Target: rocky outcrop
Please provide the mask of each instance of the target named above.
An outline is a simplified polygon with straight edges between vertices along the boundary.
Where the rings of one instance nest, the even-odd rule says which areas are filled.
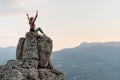
[[[50,58],[52,50],[53,44],[52,45],[52,40],[48,37],[45,35],[40,35],[37,33],[33,32],[30,32],[26,33],[26,34],[25,38],[20,38],[17,46],[16,53],[16,60],[12,60],[8,61],[6,65],[0,67],[0,80],[64,80],[64,74],[59,71],[58,71],[54,69],[53,70],[53,66],[50,60]]]

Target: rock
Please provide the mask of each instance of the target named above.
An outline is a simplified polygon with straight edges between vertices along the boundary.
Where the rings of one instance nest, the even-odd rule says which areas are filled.
[[[63,73],[60,72],[56,70],[50,69],[39,69],[39,74],[40,80],[64,80],[64,78]]]
[[[23,53],[22,49],[23,51],[23,46],[25,39],[26,38],[20,38],[19,42],[17,46],[16,53],[16,58],[18,59],[22,59],[22,51]]]
[[[54,69],[53,70],[53,66],[50,60],[50,58],[52,50],[53,44],[52,45],[52,40],[48,37],[45,35],[40,35],[37,33],[33,32],[30,32],[26,33],[26,34],[25,38],[20,38],[17,46],[16,53],[16,59],[18,60],[12,60],[8,61],[6,65],[2,66],[0,66],[0,80],[64,80],[64,74],[59,71],[58,71]]]
[[[9,70],[7,70],[4,72],[4,74],[2,74],[3,75],[2,78],[0,80],[23,80],[24,78],[21,72],[19,72],[19,70],[16,69],[9,69]],[[1,75],[1,74],[0,75]]]
[[[53,45],[52,44],[52,40],[48,37],[44,35],[43,36],[39,36],[38,41],[38,46],[39,60],[38,59],[39,63],[38,67],[41,68],[53,68],[51,61],[50,63],[50,58],[52,50]]]
[[[34,59],[30,60],[31,59],[23,59],[22,61],[24,62],[22,66],[22,67],[27,68],[29,67],[38,68],[38,61]]]
[[[33,32],[29,32],[26,34],[25,41],[23,46],[23,50],[22,55],[23,59],[37,59],[38,61],[38,53],[37,40],[37,35],[39,35]]]

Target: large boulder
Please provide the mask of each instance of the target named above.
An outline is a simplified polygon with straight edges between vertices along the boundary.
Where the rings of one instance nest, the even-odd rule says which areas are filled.
[[[49,69],[53,68],[52,63],[51,65],[50,58],[51,54],[53,45],[52,42],[52,40],[46,36],[44,34],[43,36],[39,36],[38,41],[38,51],[39,57],[38,64],[39,62],[38,67],[41,68],[51,68]]]
[[[59,71],[58,71],[54,69],[53,70],[53,66],[50,60],[50,58],[52,50],[53,44],[52,45],[52,40],[48,37],[45,35],[39,35],[38,33],[32,32],[27,32],[25,38],[20,38],[17,46],[16,53],[16,59],[18,60],[12,60],[8,61],[6,65],[0,67],[0,80],[64,80],[64,74]]]
[[[34,59],[38,60],[38,51],[37,40],[37,36],[38,34],[33,32],[29,32],[27,33],[26,34],[25,39],[23,47],[22,58],[25,59]]]

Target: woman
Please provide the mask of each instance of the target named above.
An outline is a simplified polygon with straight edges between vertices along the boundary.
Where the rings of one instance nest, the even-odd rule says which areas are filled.
[[[35,22],[38,15],[38,11],[36,11],[36,13],[35,17],[30,17],[30,19],[28,14],[27,12],[27,17],[29,21],[30,29],[30,31],[34,32],[35,30]]]

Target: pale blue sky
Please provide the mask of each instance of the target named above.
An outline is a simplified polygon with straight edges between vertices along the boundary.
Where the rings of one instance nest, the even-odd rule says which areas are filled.
[[[27,0],[0,0],[0,34],[0,47],[12,46],[16,46],[18,42],[19,38],[25,35],[26,31],[29,31],[29,27],[26,15],[27,11],[31,16],[34,16],[36,10],[38,10],[39,14],[38,18],[36,22],[36,27],[40,26],[47,35],[53,39],[54,45],[54,50],[58,50],[64,48],[73,47],[78,45],[82,42],[84,41],[91,42],[97,42],[116,41],[120,41],[120,1],[118,0],[33,0],[35,1]]]

